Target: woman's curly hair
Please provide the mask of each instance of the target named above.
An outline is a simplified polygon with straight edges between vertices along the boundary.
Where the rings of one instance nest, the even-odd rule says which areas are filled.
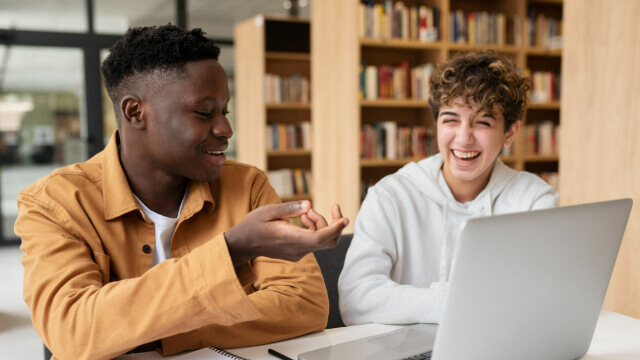
[[[435,119],[437,120],[441,106],[450,106],[452,101],[460,98],[468,104],[472,100],[478,107],[477,114],[503,115],[505,124],[504,132],[508,131],[512,124],[523,116],[528,100],[527,93],[530,88],[529,78],[518,75],[512,62],[508,59],[490,50],[485,51],[469,53],[456,56],[437,67],[432,73],[430,79],[430,97],[429,102]]]

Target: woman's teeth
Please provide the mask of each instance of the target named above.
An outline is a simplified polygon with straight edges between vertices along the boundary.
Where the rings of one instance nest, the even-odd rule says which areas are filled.
[[[476,157],[481,153],[476,151],[465,152],[454,150],[452,150],[453,154],[457,157],[466,160],[471,159]]]

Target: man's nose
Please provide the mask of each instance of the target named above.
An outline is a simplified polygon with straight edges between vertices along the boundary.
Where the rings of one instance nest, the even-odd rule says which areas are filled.
[[[231,127],[230,123],[226,117],[223,117],[220,121],[216,122],[212,130],[213,135],[217,137],[223,137],[227,139],[230,139],[233,135],[233,131]]]

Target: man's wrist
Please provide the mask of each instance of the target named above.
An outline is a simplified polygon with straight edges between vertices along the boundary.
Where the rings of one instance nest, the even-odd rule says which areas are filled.
[[[234,266],[236,267],[252,259],[252,257],[249,253],[245,246],[245,242],[241,236],[240,237],[235,226],[227,231],[223,234],[227,245],[228,250]]]

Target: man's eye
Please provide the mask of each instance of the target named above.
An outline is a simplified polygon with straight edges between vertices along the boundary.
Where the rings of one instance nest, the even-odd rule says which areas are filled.
[[[229,114],[230,112],[227,110],[223,110],[222,112],[223,116],[225,116]]]
[[[453,119],[445,119],[441,122],[444,124],[448,123],[452,123],[456,121]]]
[[[208,112],[195,111],[196,114],[204,117],[207,117],[212,113]]]
[[[491,123],[484,121],[479,121],[478,124],[489,127],[491,126]]]

